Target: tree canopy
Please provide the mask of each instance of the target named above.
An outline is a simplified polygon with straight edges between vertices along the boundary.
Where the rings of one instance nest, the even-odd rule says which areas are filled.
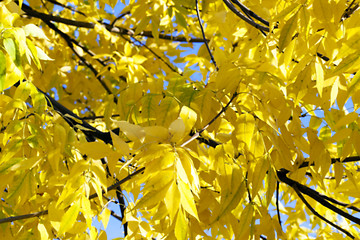
[[[110,0],[38,0],[16,1],[0,1],[0,186],[1,194],[0,239],[106,239],[106,231],[97,229],[93,224],[95,217],[106,227],[111,217],[118,220],[119,230],[126,239],[222,239],[307,239],[312,236],[321,239],[359,238],[360,184],[359,164],[360,160],[360,89],[358,83],[360,79],[360,19],[359,2],[355,0],[222,0],[124,0],[120,1]],[[111,202],[117,204],[120,215],[108,207]]]

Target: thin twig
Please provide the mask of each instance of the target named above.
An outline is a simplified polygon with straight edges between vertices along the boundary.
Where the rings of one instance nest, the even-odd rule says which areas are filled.
[[[119,20],[123,18],[125,16],[131,13],[129,12],[131,11],[128,11],[120,15],[116,18],[114,19],[110,25],[112,27],[114,27],[115,23]]]
[[[205,34],[202,23],[200,16],[198,5],[198,0],[196,0],[196,4],[195,2],[196,7],[196,11],[198,20],[201,30],[205,45],[206,45],[208,51],[212,61],[217,71],[219,70],[219,69],[213,56],[213,54],[212,54],[207,41],[205,41],[206,37],[205,38]]]
[[[279,205],[279,181],[277,181],[276,198],[276,207],[278,219],[281,229],[282,229],[282,223],[280,214]]]
[[[122,222],[122,217],[118,215],[113,211],[111,209],[111,216],[112,216],[121,222]]]
[[[182,144],[181,147],[183,147],[190,143],[191,142],[195,139],[199,137],[201,133],[207,129],[213,122],[219,118],[222,113],[225,112],[228,107],[238,94],[236,91],[232,96],[228,103],[227,103],[215,117],[209,121],[210,122],[199,131],[195,133],[194,134],[191,138]]]
[[[306,200],[299,190],[296,185],[292,187],[293,188],[297,194],[310,211],[316,216],[327,223],[345,234],[349,237],[353,239],[355,237],[346,230],[335,224],[324,217],[317,212]]]
[[[247,180],[248,176],[248,172],[247,170],[245,177],[245,185],[247,190],[249,201],[249,203],[252,203],[252,199],[249,188],[248,183],[248,178]]]

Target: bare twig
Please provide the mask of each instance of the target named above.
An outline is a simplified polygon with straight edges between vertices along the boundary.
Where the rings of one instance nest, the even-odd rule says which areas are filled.
[[[292,187],[293,188],[297,194],[310,211],[316,216],[327,223],[345,234],[349,237],[353,239],[355,237],[346,230],[335,224],[324,217],[317,212],[306,200],[299,190],[296,185]]]
[[[206,38],[202,23],[200,16],[198,5],[198,0],[196,0],[196,4],[195,2],[197,16],[200,27],[204,41],[204,42],[206,46],[212,61],[217,71],[219,70],[219,69],[213,56],[213,54],[212,54],[207,41],[205,41]]]
[[[119,20],[123,18],[125,16],[131,13],[129,12],[131,11],[128,11],[120,15],[116,18],[114,19],[110,25],[112,27],[114,27],[115,23]]]

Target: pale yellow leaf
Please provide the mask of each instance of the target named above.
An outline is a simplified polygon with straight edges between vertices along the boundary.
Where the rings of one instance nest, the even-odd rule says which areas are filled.
[[[115,121],[114,119],[114,123],[118,125],[121,131],[132,141],[137,141],[144,142],[146,134],[144,129],[141,126],[132,124],[128,122],[124,121]]]
[[[169,131],[172,137],[171,138],[171,142],[178,142],[184,137],[185,131],[185,125],[183,120],[179,116],[179,118],[175,120],[171,123],[169,127]]]
[[[45,224],[39,223],[37,227],[39,232],[40,232],[41,240],[48,240],[49,238],[49,236],[45,226],[43,225]]]
[[[80,143],[76,145],[76,146],[82,154],[86,154],[87,156],[92,158],[95,159],[99,159],[105,157],[113,150],[108,145],[102,142],[86,142],[84,143]]]
[[[185,125],[185,132],[190,132],[190,131],[194,126],[197,120],[197,115],[195,111],[190,108],[186,106],[181,107],[180,116],[181,117]]]

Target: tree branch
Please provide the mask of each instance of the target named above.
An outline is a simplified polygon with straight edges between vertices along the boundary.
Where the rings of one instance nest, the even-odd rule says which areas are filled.
[[[256,23],[251,19],[243,15],[230,1],[231,0],[223,0],[223,1],[227,6],[230,10],[247,23],[256,28],[263,31],[268,32],[269,32],[269,28],[261,25],[257,23]]]
[[[77,57],[92,71],[96,78],[103,87],[108,94],[112,94],[112,92],[105,82],[102,80],[97,71],[84,57],[80,56],[78,52],[75,49],[73,45],[73,43],[70,37],[66,34],[57,28],[54,24],[49,21],[45,20],[43,20],[47,25],[57,33],[66,41],[68,45],[72,50]],[[117,100],[115,96],[114,97],[114,102],[117,103]]]
[[[340,215],[349,220],[360,225],[360,219],[353,216],[329,203],[327,200],[316,191],[295,181],[291,179],[286,176],[287,172],[287,170],[283,169],[277,171],[277,175],[280,181],[285,183],[291,187],[293,188],[296,187],[302,193],[312,198],[325,207]]]
[[[321,215],[313,208],[312,207],[306,200],[299,190],[296,185],[292,187],[303,202],[313,214],[330,225],[344,233],[351,238],[354,239],[354,236],[352,235],[346,230],[335,224],[327,219]]]
[[[261,22],[265,25],[269,27],[269,22],[265,20],[246,7],[246,6],[237,0],[230,0],[238,6],[240,7],[240,8],[244,13],[250,17],[252,17]]]
[[[70,26],[74,26],[76,27],[93,29],[96,24],[94,23],[81,21],[77,21],[47,14],[42,13],[34,10],[30,7],[25,4],[22,4],[22,10],[29,16],[34,17],[40,19],[44,21],[51,21],[65,24]],[[187,38],[181,35],[177,36],[173,36],[160,33],[159,36],[160,39],[167,40],[185,42],[196,42],[200,43],[204,42],[204,39],[198,38]],[[126,29],[121,27],[113,26],[110,24],[105,23],[101,23],[108,31],[116,34],[134,36],[134,30],[130,29]],[[145,37],[154,38],[151,31],[143,31],[136,36],[141,36]]]
[[[219,70],[219,69],[217,65],[213,55],[209,47],[208,42],[209,41],[205,41],[206,38],[202,23],[200,16],[198,5],[198,0],[196,0],[196,2],[195,3],[197,16],[200,27],[204,41],[205,44],[212,61],[217,71]]]

